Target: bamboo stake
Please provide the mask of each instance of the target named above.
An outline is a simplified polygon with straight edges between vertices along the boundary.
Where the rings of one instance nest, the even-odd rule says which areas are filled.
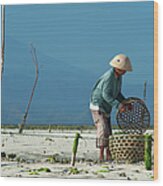
[[[1,64],[1,79],[2,81],[2,76],[4,69],[4,56],[5,42],[5,5],[1,5],[1,17],[2,21],[1,19],[2,23],[1,36],[1,47],[2,45],[1,50],[1,61],[2,59]]]
[[[35,89],[37,84],[39,71],[38,66],[38,62],[36,53],[36,49],[34,48],[32,44],[31,45],[31,50],[33,62],[36,68],[36,76],[32,90],[30,98],[26,109],[22,123],[19,125],[19,133],[22,133],[25,125],[29,110],[31,104]]]
[[[77,132],[75,136],[74,142],[73,143],[72,154],[71,165],[74,166],[75,166],[76,158],[77,151],[79,140],[79,138],[82,138],[78,132]]]
[[[147,81],[145,81],[144,84],[144,89],[143,93],[144,101],[146,101],[146,93]]]
[[[49,133],[51,133],[51,126],[50,124],[48,129]]]

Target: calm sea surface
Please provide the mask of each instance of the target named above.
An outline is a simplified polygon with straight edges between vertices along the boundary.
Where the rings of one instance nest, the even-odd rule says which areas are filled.
[[[111,67],[107,64],[111,58],[118,53],[124,53],[129,56],[132,62],[134,71],[125,75],[123,81],[122,91],[126,97],[136,97],[143,98],[144,81],[147,81],[147,99],[146,103],[151,115],[151,125],[153,125],[153,28],[153,2],[137,2],[135,3],[113,3],[67,4],[37,5],[11,5],[6,7],[5,64],[5,70],[3,75],[2,90],[2,124],[6,124],[11,123],[16,124],[21,122],[25,110],[30,96],[35,77],[35,67],[32,62],[30,44],[32,43],[36,48],[39,64],[39,79],[28,116],[27,123],[34,124],[51,124],[55,123],[60,124],[92,124],[91,116],[89,110],[89,100],[92,87],[98,78]],[[116,124],[115,117],[115,112],[113,112],[112,122]]]

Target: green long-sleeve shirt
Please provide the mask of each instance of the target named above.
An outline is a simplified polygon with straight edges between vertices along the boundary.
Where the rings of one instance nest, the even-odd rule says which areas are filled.
[[[109,69],[104,75],[102,75],[96,83],[93,89],[91,97],[91,103],[94,105],[99,107],[100,111],[101,111],[107,114],[110,114],[111,111],[113,106],[118,107],[119,103],[123,100],[125,99],[121,92],[122,76],[118,77],[118,78],[116,77],[114,72],[114,68]]]

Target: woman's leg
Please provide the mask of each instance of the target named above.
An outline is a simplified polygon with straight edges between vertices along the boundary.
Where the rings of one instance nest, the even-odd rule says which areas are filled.
[[[107,161],[111,160],[111,155],[109,147],[109,143],[107,148],[106,146],[106,159]],[[111,120],[109,116],[108,121],[109,135],[109,136],[113,134],[112,133]],[[109,139],[108,138],[108,140],[109,140]]]
[[[103,114],[98,111],[95,111],[91,110],[93,120],[96,127],[96,147],[99,148],[100,148],[100,153],[99,158],[102,162],[104,159],[104,147],[105,149],[104,142],[104,135],[105,131],[104,122]]]
[[[100,158],[99,156],[100,161],[103,161],[104,159],[104,147],[102,145],[100,148]]]
[[[112,160],[111,159],[111,155],[109,147],[107,147],[106,150],[106,161]]]
[[[103,112],[95,111],[91,110],[93,120],[97,130],[96,143],[96,147],[100,148],[100,154],[99,158],[100,160],[104,160],[104,149],[106,149],[106,159],[107,161],[111,159],[111,156],[109,148],[109,135],[112,135],[112,130],[111,126],[110,117],[108,118],[106,114],[102,113]]]

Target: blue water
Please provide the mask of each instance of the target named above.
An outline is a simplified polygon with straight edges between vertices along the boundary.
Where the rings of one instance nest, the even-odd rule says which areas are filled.
[[[151,125],[153,125],[153,22],[153,2],[133,2],[131,3],[94,3],[72,4],[32,5],[7,5],[6,10],[5,61],[5,68],[3,76],[2,89],[2,123],[5,124],[11,123],[16,124],[22,120],[35,78],[35,68],[32,62],[32,57],[30,51],[30,42],[36,47],[39,64],[39,79],[28,116],[27,123],[34,124],[86,124],[91,125],[92,121],[89,109],[89,100],[92,88],[96,80],[106,71],[111,67],[108,64],[109,60],[116,54],[121,52],[127,54],[131,59],[134,71],[125,75],[123,81],[123,86],[122,91],[126,97],[133,96],[143,98],[143,87],[144,81],[147,81],[147,105],[151,115]],[[113,112],[112,122],[116,124],[115,117],[115,112]]]

